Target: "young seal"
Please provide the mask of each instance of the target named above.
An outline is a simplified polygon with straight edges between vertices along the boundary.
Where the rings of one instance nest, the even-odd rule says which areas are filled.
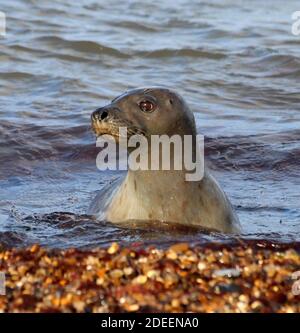
[[[95,216],[99,219],[105,219],[113,223],[119,223],[131,221],[162,221],[188,225],[194,225],[227,233],[239,231],[239,221],[227,197],[211,174],[205,169],[203,178],[198,181],[186,181],[186,170],[129,170],[125,178],[117,181],[105,188],[96,196],[89,209],[88,213]],[[177,93],[165,88],[149,88],[132,90],[116,98],[108,105],[93,112],[92,117],[92,127],[97,136],[109,134],[119,140],[119,127],[127,127],[128,135],[140,134],[148,139],[152,136],[165,134],[171,136],[175,134],[182,136],[189,135],[196,138],[196,130],[194,116],[185,102]],[[193,145],[193,150],[197,149],[197,145]]]

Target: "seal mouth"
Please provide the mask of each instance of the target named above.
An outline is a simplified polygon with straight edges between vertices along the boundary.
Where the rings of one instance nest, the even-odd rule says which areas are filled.
[[[99,117],[94,112],[91,117],[91,127],[97,138],[103,135],[109,135],[113,137],[118,143],[121,137],[122,139],[127,137],[127,141],[132,135],[139,135],[146,136],[145,131],[139,128],[129,121],[115,116],[111,117],[101,117],[102,113]],[[124,131],[120,131],[120,128],[126,128],[126,132],[127,136],[124,135]]]

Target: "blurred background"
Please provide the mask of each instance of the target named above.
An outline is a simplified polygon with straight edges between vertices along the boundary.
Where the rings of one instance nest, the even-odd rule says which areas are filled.
[[[157,85],[173,88],[184,97],[195,113],[198,131],[205,135],[207,163],[230,197],[240,217],[245,237],[260,237],[286,241],[299,240],[300,214],[300,144],[300,97],[299,90],[300,68],[300,37],[292,34],[292,13],[300,9],[299,1],[217,1],[169,0],[153,1],[38,0],[0,0],[0,10],[6,14],[6,36],[0,38],[0,242],[20,246],[35,242],[54,247],[102,245],[114,239],[140,240],[141,235],[127,231],[125,236],[118,228],[92,223],[82,217],[96,191],[119,174],[111,172],[101,172],[96,169],[95,160],[96,156],[95,139],[90,129],[90,115],[93,110],[107,103],[114,97],[133,87]],[[66,211],[73,214],[51,214],[58,211]]]

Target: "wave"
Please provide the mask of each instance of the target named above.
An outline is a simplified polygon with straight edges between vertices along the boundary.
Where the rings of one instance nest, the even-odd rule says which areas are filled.
[[[60,47],[63,48],[63,47],[71,49],[75,51],[86,53],[101,54],[113,56],[120,58],[128,58],[128,54],[122,52],[114,48],[106,46],[102,44],[93,41],[77,40],[68,40],[60,37],[54,36],[42,36],[44,37],[39,37],[34,40],[40,43],[45,43],[50,46]]]
[[[202,49],[196,49],[182,48],[180,49],[162,49],[150,51],[140,51],[136,52],[137,57],[138,56],[152,58],[157,58],[178,57],[206,58],[211,59],[222,59],[227,57],[227,55],[223,53],[217,52],[212,52],[206,51]]]
[[[3,81],[3,79],[14,80],[21,80],[32,79],[36,78],[36,75],[30,73],[22,72],[0,72],[0,76]]]
[[[40,43],[44,43],[49,46],[56,46],[51,50],[47,50],[47,56],[53,56],[61,58],[64,60],[77,61],[84,61],[89,59],[78,57],[77,55],[61,54],[61,50],[61,49],[65,48],[84,53],[99,54],[106,55],[114,57],[127,59],[131,57],[159,58],[176,57],[206,58],[209,59],[223,59],[227,57],[225,53],[203,49],[191,48],[179,48],[173,49],[169,48],[165,48],[150,50],[126,50],[126,51],[106,46],[102,44],[92,41],[75,40],[73,41],[55,36],[44,36],[36,38],[34,41]],[[21,45],[13,45],[11,47],[17,50],[29,52],[41,52],[45,53],[45,50],[38,49],[31,47],[25,47]],[[56,52],[58,48],[60,52]]]

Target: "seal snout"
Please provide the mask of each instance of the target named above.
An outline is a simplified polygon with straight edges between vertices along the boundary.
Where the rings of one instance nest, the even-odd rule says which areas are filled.
[[[109,121],[111,117],[111,113],[107,107],[102,107],[97,109],[92,113],[91,118],[92,128],[94,132],[95,132],[97,136],[103,134],[107,133],[109,129],[108,127]]]
[[[120,109],[116,107],[111,105],[108,105],[97,109],[92,113],[91,118],[91,122],[92,128],[96,135],[98,136],[102,135],[107,134],[114,136],[118,136],[119,126],[122,126],[123,122],[122,117],[120,119],[119,115]],[[125,123],[124,126],[126,126]]]

